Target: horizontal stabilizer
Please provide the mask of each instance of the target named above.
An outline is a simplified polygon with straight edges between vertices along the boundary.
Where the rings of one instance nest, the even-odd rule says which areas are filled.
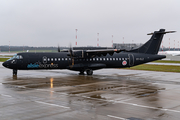
[[[166,31],[162,32],[161,31],[156,33],[164,34],[169,33],[173,33],[177,31],[168,31],[164,32]],[[153,35],[155,33],[153,32],[148,34],[146,35]]]

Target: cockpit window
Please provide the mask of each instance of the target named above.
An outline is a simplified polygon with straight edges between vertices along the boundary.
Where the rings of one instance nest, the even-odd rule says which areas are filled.
[[[19,59],[19,55],[18,56],[17,54],[16,59]]]
[[[23,59],[24,58],[20,55],[19,54],[19,59]]]
[[[16,55],[18,54],[15,55],[11,58],[8,60],[18,59],[22,59],[24,58],[20,55]]]

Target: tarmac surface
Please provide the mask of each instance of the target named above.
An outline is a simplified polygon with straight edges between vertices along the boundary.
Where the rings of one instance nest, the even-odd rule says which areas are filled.
[[[12,70],[4,68],[0,62],[0,119],[3,120],[180,120],[180,73],[144,71],[136,70],[112,69],[104,69],[96,71],[95,70],[93,76],[80,75],[76,72],[65,70],[50,70],[28,71],[18,71],[18,76],[12,76]]]

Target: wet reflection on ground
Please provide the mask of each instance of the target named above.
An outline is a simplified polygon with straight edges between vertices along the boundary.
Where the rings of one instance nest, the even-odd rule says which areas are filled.
[[[85,119],[89,116],[93,119],[113,119],[118,116],[125,119],[135,119],[140,120],[149,119],[166,118],[173,111],[170,109],[176,109],[173,114],[177,114],[179,107],[180,103],[177,101],[170,105],[169,104],[169,97],[163,94],[166,89],[172,89],[179,81],[165,81],[158,79],[156,80],[148,78],[138,77],[134,74],[123,75],[115,74],[113,72],[106,75],[103,74],[90,76],[73,74],[74,73],[63,73],[57,71],[53,72],[47,72],[43,74],[34,72],[34,73],[25,75],[21,75],[10,77],[8,76],[4,77],[3,82],[1,87],[0,96],[9,96],[8,100],[13,97],[12,101],[17,101],[17,106],[20,105],[18,101],[28,103],[27,109],[35,103],[40,107],[33,108],[34,110],[39,109],[43,106],[43,109],[47,110],[46,114],[49,113],[49,109],[45,109],[48,107],[59,107],[55,109],[66,109],[61,113],[56,113],[58,117],[65,119],[73,119],[74,116],[77,119]],[[0,102],[4,102],[6,105],[6,102],[0,99]],[[167,83],[170,86],[167,88]],[[171,92],[166,94],[171,95]],[[168,83],[172,83],[170,85]]]
[[[17,77],[13,76],[13,79],[9,78],[5,81],[9,81],[3,84],[7,86],[13,88],[14,86],[14,90],[24,90],[22,91],[37,89],[46,89],[46,88],[54,90],[57,93],[65,93],[75,98],[77,96],[87,96],[84,98],[78,98],[78,100],[83,99],[96,98],[92,101],[96,101],[99,99],[110,100],[119,95],[128,96],[128,98],[132,97],[136,98],[147,97],[146,101],[153,101],[154,104],[156,100],[157,102],[159,97],[155,97],[158,95],[158,91],[163,89],[164,88],[160,88],[156,85],[154,85],[150,83],[143,82],[143,80],[137,80],[131,79],[131,80],[124,76],[108,77],[103,76],[103,78],[100,77],[102,76],[88,76],[68,75],[70,76],[43,77],[45,78]],[[104,101],[102,102],[106,102],[108,101]]]

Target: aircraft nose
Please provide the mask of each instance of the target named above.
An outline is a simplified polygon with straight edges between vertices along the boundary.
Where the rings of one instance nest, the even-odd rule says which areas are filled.
[[[7,61],[6,63],[5,61],[2,65],[5,67],[9,66],[8,65]]]

